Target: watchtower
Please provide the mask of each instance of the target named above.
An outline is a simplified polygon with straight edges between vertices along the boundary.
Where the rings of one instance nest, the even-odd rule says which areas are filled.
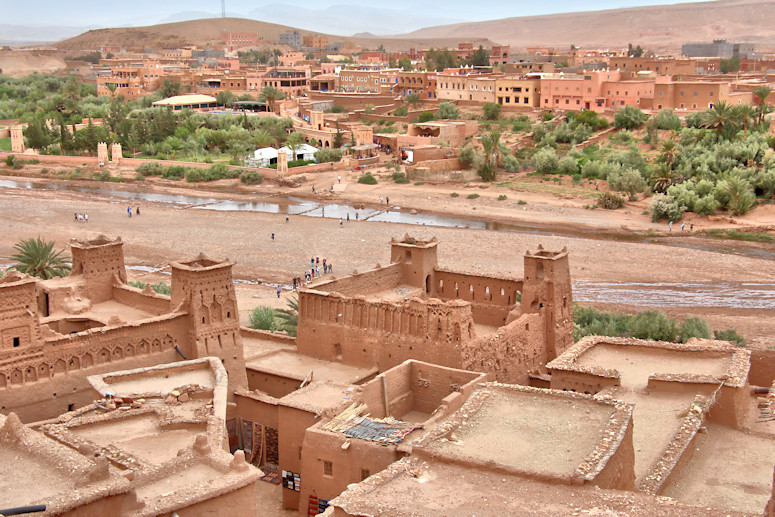
[[[426,293],[430,293],[435,281],[434,271],[437,265],[437,250],[438,242],[436,238],[425,241],[406,236],[401,240],[391,239],[391,263],[402,262],[402,282],[411,286],[424,288]]]
[[[521,314],[533,313],[543,314],[545,327],[544,332],[547,361],[551,361],[558,356],[573,343],[572,294],[567,248],[557,252],[545,250],[539,244],[537,252],[526,252],[524,259],[524,272],[523,289],[521,295]]]
[[[101,235],[95,239],[82,241],[72,240],[70,244],[73,261],[70,276],[84,276],[88,296],[92,304],[103,302],[113,298],[113,279],[116,275],[122,283],[126,283],[127,279],[123,253],[123,243],[120,237],[112,240],[104,235]]]
[[[189,332],[191,346],[186,355],[188,359],[207,357],[219,357],[228,373],[230,390],[247,387],[247,383],[236,296],[233,285],[232,269],[233,263],[227,260],[217,261],[200,254],[195,260],[171,263],[172,274],[171,301],[173,310],[181,308],[190,315]]]

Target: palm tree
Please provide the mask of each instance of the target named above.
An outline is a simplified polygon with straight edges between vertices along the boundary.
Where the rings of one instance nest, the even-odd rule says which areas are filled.
[[[297,154],[300,149],[304,146],[304,137],[301,133],[293,132],[288,138],[286,142],[287,147],[292,151],[294,162],[297,158]]]
[[[484,162],[480,174],[485,181],[490,181],[495,179],[497,167],[499,166],[501,157],[501,147],[500,142],[501,132],[495,130],[483,135],[480,140],[484,151]]]
[[[705,111],[706,120],[702,127],[713,129],[716,129],[717,135],[720,139],[725,128],[734,127],[736,119],[733,107],[724,101],[718,101],[712,108]]]
[[[14,261],[18,262],[18,264],[14,264],[11,268],[36,277],[44,279],[67,276],[70,271],[70,267],[67,262],[71,259],[63,254],[63,251],[53,251],[54,241],[44,241],[40,236],[36,239],[32,238],[20,241],[13,246],[19,252],[9,257]]]
[[[668,139],[662,143],[662,151],[659,157],[662,162],[666,165],[668,171],[672,171],[674,162],[676,157],[676,144],[674,140]]]
[[[742,123],[744,130],[744,138],[747,138],[747,132],[750,121],[755,117],[757,110],[753,105],[749,104],[743,104],[735,107],[735,112],[737,117]]]
[[[752,92],[757,101],[758,113],[757,123],[761,124],[763,120],[765,115],[772,109],[767,102],[767,100],[772,90],[769,86],[763,85],[755,88]]]
[[[261,91],[259,95],[259,100],[263,102],[267,102],[269,106],[270,111],[273,112],[275,111],[275,103],[276,101],[285,99],[286,95],[284,91],[271,86],[265,86]]]
[[[275,316],[279,324],[279,330],[287,331],[290,336],[295,337],[297,333],[298,325],[298,296],[286,299],[286,303],[289,309],[279,309],[275,311]]]

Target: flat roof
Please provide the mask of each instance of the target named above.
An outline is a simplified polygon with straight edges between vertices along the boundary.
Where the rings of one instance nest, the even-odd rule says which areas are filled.
[[[330,505],[343,509],[348,515],[387,515],[399,517],[422,515],[464,515],[489,516],[518,515],[522,517],[566,517],[570,515],[593,515],[612,514],[625,516],[646,515],[653,517],[730,517],[730,512],[679,503],[671,499],[654,497],[636,492],[602,489],[591,485],[572,486],[546,483],[527,478],[436,461],[425,461],[416,457],[407,457],[393,464],[386,469],[349,488],[339,496],[330,501]]]
[[[312,371],[312,381],[330,381],[340,383],[355,383],[374,373],[377,369],[360,368],[303,355],[292,351],[280,350],[246,360],[246,368],[303,382]]]
[[[561,395],[550,390],[529,390],[509,388],[488,384],[489,396],[485,397],[478,410],[465,412],[469,415],[461,421],[445,439],[436,440],[427,447],[435,452],[465,461],[472,461],[479,464],[494,463],[524,471],[567,477],[574,473],[585,460],[595,449],[616,409],[613,405],[603,404],[588,397]]]

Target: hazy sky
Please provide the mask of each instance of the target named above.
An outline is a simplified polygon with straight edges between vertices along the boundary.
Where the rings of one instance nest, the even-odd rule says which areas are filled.
[[[348,16],[349,20],[340,25],[337,33],[344,34],[368,31],[375,18],[366,14],[369,8],[387,9],[406,15],[407,25],[395,27],[394,33],[402,33],[420,27],[455,21],[476,21],[516,16],[524,16],[586,10],[595,10],[646,5],[680,3],[673,0],[593,0],[586,2],[563,0],[546,2],[497,0],[480,3],[469,0],[458,0],[417,2],[417,0],[392,0],[388,2],[357,4],[351,0],[252,0],[226,0],[227,15],[248,17],[277,23],[276,17],[266,14],[272,12],[271,4],[282,4],[282,24],[321,31],[321,27],[308,27],[301,24],[314,24],[314,11],[321,10],[331,15],[334,6],[364,14],[360,17]],[[44,25],[84,27],[89,26],[113,27],[118,26],[155,24],[164,21],[199,18],[207,14],[219,14],[221,10],[220,0],[132,0],[128,2],[115,2],[72,0],[0,0],[0,24],[40,26]],[[297,20],[287,14],[290,6],[305,11]],[[348,4],[360,5],[348,8]]]

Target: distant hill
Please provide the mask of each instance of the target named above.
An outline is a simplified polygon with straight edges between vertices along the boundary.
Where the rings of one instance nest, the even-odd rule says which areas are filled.
[[[205,19],[162,24],[142,27],[114,28],[91,30],[75,37],[64,40],[51,45],[61,50],[92,50],[107,46],[139,48],[174,48],[187,45],[205,45],[213,43],[220,43],[220,35],[222,31],[241,32],[256,32],[262,40],[277,41],[281,33],[294,27],[240,18],[211,18]],[[381,37],[369,38],[354,38],[334,35],[322,34],[328,37],[331,42],[351,42],[374,50],[382,42],[387,50],[407,49],[411,47],[422,48],[431,47],[455,47],[460,39],[456,36],[428,39],[398,36],[387,39]],[[475,38],[473,42],[486,46],[492,43],[485,38]],[[302,29],[298,29],[303,35],[321,34]]]
[[[630,42],[656,50],[680,48],[681,43],[722,39],[737,42],[760,42],[775,43],[775,4],[770,0],[722,0],[718,1],[666,5],[524,17],[517,17],[488,21],[436,26],[393,37],[398,38],[447,38],[468,39],[485,36],[495,42],[523,48],[530,45],[537,45],[621,47]]]

